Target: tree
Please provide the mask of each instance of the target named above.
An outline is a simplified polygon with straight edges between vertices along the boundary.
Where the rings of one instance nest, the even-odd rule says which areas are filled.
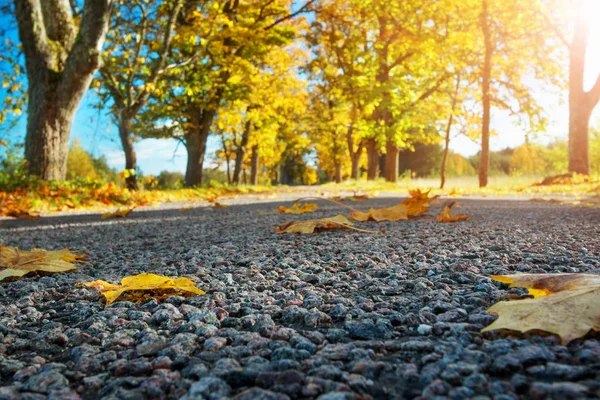
[[[46,180],[60,180],[65,179],[69,138],[73,120],[80,101],[90,84],[93,75],[100,65],[100,56],[107,29],[110,12],[113,4],[113,0],[86,0],[81,13],[66,0],[15,0],[15,13],[17,18],[19,36],[25,58],[28,83],[28,113],[25,151],[29,172]]]
[[[97,179],[98,175],[95,169],[93,157],[88,152],[84,150],[80,143],[79,139],[75,139],[71,145],[71,147],[68,153],[67,166],[67,179],[86,178]]]
[[[176,66],[165,66],[183,0],[172,1],[156,0],[135,0],[120,3],[113,13],[113,20],[104,53],[104,65],[100,68],[102,86],[105,90],[101,93],[102,101],[106,102],[109,97],[112,101],[111,110],[118,127],[119,135],[125,155],[125,170],[137,169],[136,155],[133,145],[134,141],[133,122],[139,112],[146,104],[152,92],[156,90],[157,82],[167,71]],[[133,174],[125,178],[129,189],[137,190],[137,175]]]
[[[169,120],[178,126],[180,139],[184,142],[188,153],[188,162],[186,170],[186,186],[194,186],[202,183],[202,167],[206,151],[207,139],[219,110],[228,102],[247,97],[248,92],[252,90],[245,81],[256,66],[263,65],[263,58],[272,47],[283,47],[292,42],[298,34],[298,27],[294,26],[296,16],[308,11],[315,0],[307,0],[298,6],[293,0],[263,0],[250,2],[228,1],[207,1],[200,5],[187,5],[182,15],[186,22],[179,30],[173,44],[174,50],[170,58],[175,63],[185,60],[194,60],[172,71],[175,77],[165,84],[153,103],[155,114],[160,114],[159,118]],[[156,110],[166,102],[170,104],[170,109]]]

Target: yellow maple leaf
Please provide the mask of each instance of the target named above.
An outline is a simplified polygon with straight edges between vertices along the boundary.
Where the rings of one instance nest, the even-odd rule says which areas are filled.
[[[309,203],[305,203],[301,205],[300,203],[296,203],[291,207],[286,207],[282,205],[277,210],[278,213],[295,214],[299,214],[310,213],[316,211],[318,207],[317,204]]]
[[[143,273],[137,275],[122,278],[120,285],[100,280],[89,282],[84,282],[77,285],[80,286],[92,287],[100,291],[106,299],[107,306],[114,302],[124,293],[130,291],[173,291],[173,294],[177,294],[177,292],[185,292],[193,294],[202,295],[206,293],[195,286],[194,282],[191,279],[182,277],[174,279],[153,274]]]
[[[30,251],[23,251],[17,248],[0,245],[0,281],[10,277],[15,278],[22,277],[30,272],[39,271],[57,273],[78,269],[72,262],[83,262],[85,255],[76,254],[67,249],[55,251],[49,251],[41,249],[33,249]]]
[[[387,221],[393,221],[406,220],[412,217],[426,212],[433,201],[439,197],[439,195],[429,197],[429,191],[425,192],[422,192],[418,189],[409,191],[410,197],[406,199],[401,203],[395,206],[379,209],[370,209],[368,213],[360,211],[356,211],[349,215],[350,219],[358,221],[374,221],[378,222]]]
[[[108,212],[104,213],[101,217],[101,219],[114,218],[124,218],[128,216],[136,207],[137,206],[132,206],[134,207],[120,207],[115,210],[116,211]]]
[[[466,221],[470,219],[470,216],[464,215],[459,213],[457,214],[452,214],[452,211],[450,206],[445,206],[441,211],[437,218],[436,217],[436,222],[447,223],[455,222],[460,221]]]
[[[310,234],[323,231],[335,229],[345,228],[368,233],[375,233],[378,231],[370,231],[361,229],[354,227],[352,223],[342,215],[336,215],[338,216],[328,218],[308,220],[285,223],[275,228],[276,233],[293,233]]]
[[[566,345],[571,341],[585,335],[591,330],[600,331],[600,275],[568,273],[564,274],[525,274],[501,276],[492,276],[496,280],[508,284],[512,287],[520,287],[527,288],[529,292],[535,298],[515,301],[501,301],[492,306],[487,312],[498,314],[498,318],[490,325],[482,330],[482,332],[499,329],[507,329],[522,332],[533,330],[540,330],[556,334],[561,337],[562,344]]]

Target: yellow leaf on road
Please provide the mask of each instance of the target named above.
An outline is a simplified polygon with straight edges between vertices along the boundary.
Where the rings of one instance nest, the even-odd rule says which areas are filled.
[[[132,207],[120,207],[114,211],[105,213],[101,216],[101,219],[114,218],[124,218],[128,216],[136,207],[134,206]]]
[[[355,228],[352,223],[342,215],[338,215],[334,217],[320,219],[299,221],[291,222],[283,224],[275,228],[276,233],[293,233],[310,234],[323,231],[344,228],[370,233],[377,233],[377,231],[369,231]]]
[[[498,318],[490,325],[482,330],[482,332],[499,329],[507,329],[522,332],[533,330],[540,330],[556,334],[561,337],[562,343],[566,344],[575,339],[584,336],[591,330],[600,331],[600,275],[584,274],[519,274],[521,275],[493,276],[495,280],[508,284],[512,287],[526,287],[534,298],[521,300],[499,302],[491,307],[488,312],[498,314]]]
[[[370,209],[368,213],[358,211],[353,213],[349,215],[350,219],[363,222],[368,221],[374,221],[378,222],[385,221],[391,221],[408,220],[408,207],[402,203],[395,206],[387,208],[377,209]]]
[[[106,299],[107,306],[114,302],[124,293],[128,291],[157,291],[162,292],[166,291],[173,292],[167,295],[174,295],[183,292],[200,295],[206,294],[201,289],[197,288],[191,279],[182,277],[174,279],[153,274],[144,273],[123,278],[120,285],[100,280],[89,282],[84,282],[77,285],[82,286],[91,287],[100,291]]]
[[[452,210],[449,206],[445,206],[441,211],[437,218],[436,217],[436,222],[447,223],[455,222],[460,221],[466,221],[470,219],[470,216],[465,215],[458,213],[460,214],[452,214]]]
[[[78,269],[72,262],[82,262],[85,255],[76,254],[67,249],[63,249],[58,251],[49,251],[41,249],[33,249],[30,251],[23,251],[16,248],[0,245],[0,281],[10,277],[16,278],[21,277],[31,272],[39,271],[55,273],[68,271]]]
[[[313,212],[318,209],[317,204],[309,203],[305,203],[301,205],[300,203],[296,203],[291,207],[286,207],[282,205],[277,210],[278,213],[295,214],[300,214],[309,213]]]

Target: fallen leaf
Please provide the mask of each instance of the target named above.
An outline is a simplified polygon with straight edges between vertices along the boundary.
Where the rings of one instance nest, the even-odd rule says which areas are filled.
[[[450,206],[445,206],[441,211],[438,217],[436,218],[436,222],[444,223],[448,223],[460,221],[466,221],[470,219],[470,216],[464,215],[459,213],[457,214],[452,214],[452,211]]]
[[[351,196],[342,197],[340,196],[332,197],[331,200],[334,200],[339,202],[348,201],[364,201],[369,199],[368,195],[353,195]]]
[[[85,256],[74,253],[67,249],[63,249],[58,251],[49,251],[41,249],[33,249],[30,251],[23,251],[16,248],[0,245],[0,281],[9,277],[18,278],[35,271],[52,272],[54,273],[75,270],[77,267],[71,263],[76,262],[82,262]]]
[[[21,220],[38,220],[42,217],[39,215],[30,214],[28,211],[20,210],[16,209],[18,210],[11,210],[3,214],[6,216],[15,218]]]
[[[409,191],[410,197],[406,199],[401,203],[395,206],[379,209],[370,209],[368,213],[360,211],[355,211],[349,215],[350,219],[363,222],[366,221],[374,221],[378,222],[387,221],[393,221],[406,220],[410,218],[426,212],[433,201],[439,197],[438,195],[429,197],[429,191],[425,192],[422,192],[418,189]]]
[[[153,274],[144,273],[136,275],[122,278],[120,285],[100,280],[80,283],[78,286],[92,287],[100,291],[106,299],[107,306],[117,300],[123,293],[131,291],[143,291],[172,292],[172,294],[168,293],[167,295],[172,295],[181,294],[180,292],[202,295],[206,293],[196,287],[191,279],[182,277],[174,279]]]
[[[482,330],[482,332],[499,329],[506,329],[524,332],[535,330],[540,330],[556,334],[561,337],[561,341],[564,346],[576,338],[584,337],[590,330],[600,331],[600,275],[567,273],[568,274],[526,274],[499,276],[491,277],[500,282],[506,283],[513,287],[527,288],[533,299],[497,302],[487,312],[498,314],[498,318],[490,325]]]
[[[385,221],[391,221],[408,220],[408,207],[402,203],[395,206],[387,208],[377,209],[370,209],[368,213],[357,211],[349,215],[350,219],[363,222],[368,221],[374,221],[378,222]]]
[[[115,210],[116,211],[104,213],[101,217],[101,219],[114,218],[124,218],[128,216],[136,207],[137,206],[132,206],[134,207],[120,207]]]
[[[220,203],[221,202],[216,201],[212,203],[213,207],[218,208],[225,208],[229,207],[228,205]]]
[[[303,203],[302,205],[299,203],[295,203],[290,207],[280,206],[277,210],[278,213],[295,214],[299,214],[310,213],[316,211],[318,207],[317,204],[311,203]]]
[[[358,231],[370,233],[375,233],[378,231],[370,231],[361,229],[354,227],[352,223],[342,215],[336,215],[338,216],[328,218],[308,220],[285,223],[275,228],[276,233],[295,233],[310,234],[327,230],[346,228]]]

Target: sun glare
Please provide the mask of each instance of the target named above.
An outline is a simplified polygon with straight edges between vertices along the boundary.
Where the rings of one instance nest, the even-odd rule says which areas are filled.
[[[595,82],[597,76],[600,71],[600,25],[598,22],[598,17],[600,17],[600,0],[586,0],[584,4],[586,19],[589,26],[589,35],[588,50],[586,54],[585,83],[586,90],[587,89],[591,88]]]

